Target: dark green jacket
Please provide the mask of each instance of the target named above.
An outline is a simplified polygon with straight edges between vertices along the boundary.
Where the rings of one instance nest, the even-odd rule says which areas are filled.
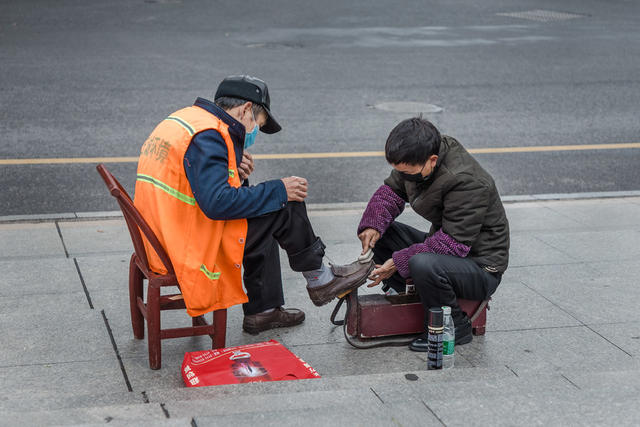
[[[451,137],[443,135],[436,168],[432,175],[424,183],[416,183],[404,180],[394,169],[385,182],[396,194],[409,203],[415,212],[428,220],[432,224],[429,236],[440,229],[457,241],[471,248],[468,256],[487,271],[503,273],[507,269],[510,242],[508,221],[500,198],[493,179],[465,149],[458,141]]]

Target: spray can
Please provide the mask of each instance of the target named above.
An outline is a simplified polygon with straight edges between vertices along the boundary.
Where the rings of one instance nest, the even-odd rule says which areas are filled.
[[[442,369],[443,363],[443,310],[439,307],[433,307],[429,309],[428,332],[428,344],[427,367],[429,370],[436,369]]]

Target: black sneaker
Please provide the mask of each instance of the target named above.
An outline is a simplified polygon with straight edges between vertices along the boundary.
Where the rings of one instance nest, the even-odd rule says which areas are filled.
[[[427,352],[428,350],[428,333],[424,332],[426,333],[424,333],[420,335],[409,344],[409,349],[413,351],[422,352]]]
[[[471,342],[473,338],[472,331],[472,327],[471,322],[467,316],[465,315],[463,319],[455,324],[455,345],[463,345]]]

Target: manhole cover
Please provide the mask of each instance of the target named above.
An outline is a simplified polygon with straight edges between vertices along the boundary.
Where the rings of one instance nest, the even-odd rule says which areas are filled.
[[[552,11],[548,10],[531,10],[527,11],[508,13],[497,13],[496,15],[500,16],[504,16],[523,19],[534,21],[543,22],[560,21],[584,17],[585,15],[561,12]]]
[[[381,110],[386,111],[401,113],[439,113],[443,111],[443,108],[436,105],[418,102],[400,101],[396,102],[384,102],[374,105],[374,108]]]

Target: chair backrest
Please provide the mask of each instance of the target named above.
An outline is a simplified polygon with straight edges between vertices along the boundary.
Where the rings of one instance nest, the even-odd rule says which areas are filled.
[[[169,274],[175,274],[171,261],[162,245],[155,234],[141,214],[137,209],[127,192],[117,180],[107,169],[103,164],[99,164],[96,168],[106,185],[110,193],[117,201],[123,214],[131,236],[135,252],[146,268],[148,274],[149,268],[148,259],[140,231],[142,232],[164,265]]]

